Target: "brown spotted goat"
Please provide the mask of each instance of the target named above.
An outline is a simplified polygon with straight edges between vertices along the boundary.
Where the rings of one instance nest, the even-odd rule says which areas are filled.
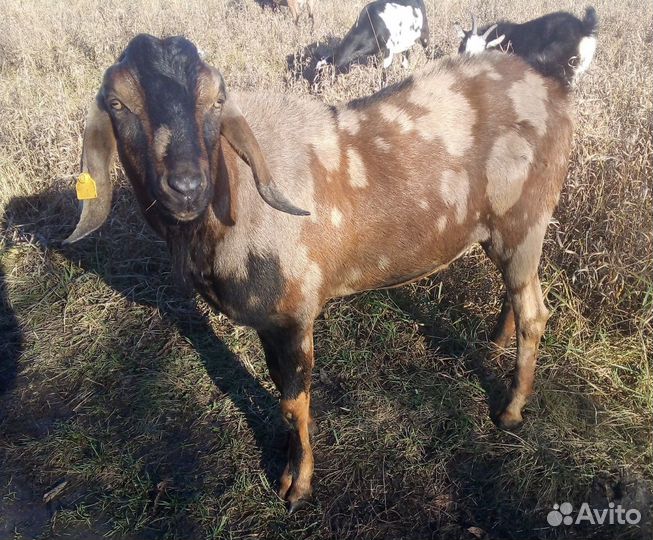
[[[309,436],[314,320],[328,300],[360,291],[395,286],[425,277],[445,267],[478,242],[503,275],[507,292],[493,342],[505,347],[517,329],[517,364],[510,401],[497,420],[508,429],[522,422],[522,409],[532,389],[538,344],[548,317],[537,272],[544,236],[565,179],[573,130],[567,91],[560,82],[540,75],[518,57],[489,52],[480,56],[445,59],[372,96],[332,108],[315,100],[284,95],[228,91],[220,72],[201,61],[193,44],[182,38],[158,39],[142,34],[134,38],[106,75],[89,112],[83,142],[82,167],[97,180],[98,198],[84,201],[80,221],[67,242],[76,242],[101,226],[109,213],[112,191],[108,172],[116,149],[148,222],[168,244],[175,265],[210,304],[238,323],[257,329],[272,379],[281,394],[281,411],[290,428],[288,462],[281,479],[280,495],[294,507],[310,495],[314,461]]]

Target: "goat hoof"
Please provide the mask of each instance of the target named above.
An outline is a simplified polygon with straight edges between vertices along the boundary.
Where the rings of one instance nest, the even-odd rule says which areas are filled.
[[[289,464],[281,476],[278,494],[281,499],[287,501],[288,505],[289,514],[291,514],[305,506],[312,495],[312,490],[310,484],[306,487],[301,487],[301,482],[294,481]]]
[[[302,487],[300,483],[294,481],[289,491],[286,492],[284,497],[288,504],[289,515],[305,506],[312,497],[312,490],[310,485]]]
[[[308,505],[309,499],[307,498],[300,498],[295,500],[289,501],[288,507],[288,511],[289,515],[290,515],[303,508]]]
[[[503,430],[509,431],[513,431],[520,427],[523,423],[523,419],[521,413],[515,413],[506,408],[498,417],[496,423],[499,428]]]

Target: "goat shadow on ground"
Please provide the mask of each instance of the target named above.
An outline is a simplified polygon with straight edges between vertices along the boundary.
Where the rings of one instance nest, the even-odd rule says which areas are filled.
[[[143,223],[130,189],[118,188],[114,192],[112,215],[101,230],[102,239],[98,242],[98,233],[73,245],[63,247],[61,242],[73,229],[78,216],[78,210],[73,203],[74,196],[71,191],[62,194],[60,189],[31,196],[14,198],[8,205],[4,221],[19,237],[35,243],[44,251],[56,251],[86,271],[96,274],[108,285],[122,296],[140,305],[157,308],[165,321],[175,327],[193,346],[213,383],[224,394],[228,396],[243,415],[254,437],[261,455],[260,465],[272,485],[277,481],[284,465],[285,447],[285,430],[277,414],[269,414],[276,410],[278,401],[248,372],[239,359],[214,332],[207,316],[200,312],[194,301],[175,289],[163,275],[170,275],[169,257],[164,243]],[[10,337],[5,348],[10,351],[9,369],[4,371],[2,382],[14,376],[16,359],[21,348],[15,316],[3,316],[2,337]],[[153,264],[135,265],[129,258],[130,249],[138,251],[138,256],[152,258]],[[97,246],[108,238],[111,245],[108,254]],[[126,238],[126,246],[120,246],[113,236]],[[168,443],[182,445],[183,441],[174,441],[167,437]]]
[[[469,327],[480,328],[484,326],[483,320],[469,312],[463,306],[463,302],[446,295],[439,296],[436,314],[424,306],[424,302],[416,302],[408,288],[388,289],[387,294],[397,307],[420,325],[420,332],[426,338],[428,347],[437,353],[453,358],[462,358],[465,366],[478,380],[485,394],[491,419],[496,422],[496,415],[503,410],[509,398],[510,379],[497,373],[509,372],[511,376],[515,368],[514,354],[496,355],[489,343],[491,332],[499,317],[498,312],[491,316],[485,333],[480,332],[479,338],[471,344],[460,332],[443,330],[449,325],[445,319],[453,320],[464,319]],[[532,516],[525,518],[523,508],[538,508],[542,503],[539,498],[531,496],[515,502],[505,488],[504,479],[513,473],[507,471],[504,458],[487,453],[482,455],[470,455],[464,450],[452,460],[448,470],[452,478],[456,478],[457,499],[467,501],[460,516],[464,527],[468,525],[479,526],[487,531],[492,538],[517,539],[541,527],[545,521],[546,511],[541,519]],[[548,439],[548,434],[528,437],[530,443],[544,459],[558,460],[559,456],[549,450],[555,444]],[[589,396],[578,396],[577,411],[579,415],[586,411],[588,425],[594,425],[596,412],[600,407]],[[593,481],[576,482],[580,489],[590,491],[597,482],[596,477]],[[613,538],[609,528],[596,531],[592,538]],[[604,495],[598,495],[596,507],[606,507],[610,499]],[[626,496],[642,498],[635,480],[635,487],[630,489]],[[475,434],[470,441],[471,445],[480,444],[485,437]],[[544,412],[546,408],[546,401],[540,401],[540,409]],[[632,539],[641,538],[635,531]],[[529,422],[527,409],[525,421]],[[435,523],[432,531],[438,531]],[[641,539],[650,537],[642,534]],[[496,437],[504,438],[497,432]],[[539,423],[545,420],[535,419]]]
[[[13,388],[17,376],[18,368],[18,361],[22,351],[23,343],[22,331],[11,306],[3,269],[0,265],[0,397]],[[5,408],[0,408],[0,423],[2,419],[2,411]]]
[[[489,346],[484,345],[482,331],[479,340],[472,343],[458,331],[451,331],[449,322],[444,319],[467,321],[466,326],[480,328],[484,326],[483,321],[465,309],[459,301],[443,295],[437,301],[438,309],[434,314],[421,302],[416,302],[408,289],[398,288],[387,291],[389,298],[410,318],[419,324],[419,330],[426,340],[427,345],[434,353],[463,361],[466,369],[478,380],[485,395],[490,418],[496,423],[496,419],[509,399],[508,381],[497,374],[500,369],[489,345],[490,333],[498,317],[498,312],[491,318],[485,337]],[[490,537],[515,538],[515,529],[503,524],[522,522],[523,514],[501,484],[501,475],[496,473],[506,468],[501,459],[491,455],[477,456],[471,458],[464,449],[450,464],[448,470],[452,477],[458,479],[456,483],[457,499],[469,501],[459,517],[464,528],[470,525],[479,526],[490,532]],[[433,522],[429,528],[432,533],[437,533],[439,526]],[[470,441],[471,446],[475,444],[475,434]],[[535,506],[538,501],[529,501]]]
[[[461,336],[443,331],[441,327],[428,314],[424,313],[405,290],[398,288],[389,291],[389,295],[396,305],[420,325],[420,332],[425,337],[430,348],[437,352],[441,352],[455,358],[463,357],[467,368],[477,377],[486,396],[488,409],[492,420],[496,422],[497,417],[509,400],[509,392],[506,383],[497,377],[492,368],[499,357],[493,354],[489,346],[490,332],[487,332],[488,347],[478,343],[471,354],[462,354],[469,349],[469,344]],[[452,315],[456,318],[470,319],[471,314],[444,297],[439,300],[439,305],[443,311]],[[494,319],[498,320],[498,313]]]
[[[5,271],[0,264],[0,398],[14,387],[18,371],[18,362],[23,349],[23,336],[21,328],[10,303],[8,287],[5,278]],[[4,407],[0,407],[0,422],[2,422]],[[7,245],[0,250],[10,246]]]
[[[170,274],[166,247],[145,226],[129,189],[120,188],[115,191],[114,216],[100,233],[73,246],[61,247],[59,242],[71,232],[78,214],[72,202],[73,196],[70,191],[62,195],[59,190],[29,197],[14,198],[8,206],[4,221],[13,236],[33,243],[45,252],[53,249],[88,272],[96,274],[115,291],[138,304],[158,308],[165,319],[179,330],[195,348],[215,386],[232,400],[242,414],[253,434],[261,455],[261,466],[272,482],[277,480],[282,465],[284,438],[277,437],[276,433],[285,433],[276,414],[271,416],[278,424],[268,424],[269,410],[277,410],[277,402],[242,365],[239,360],[214,333],[208,320],[193,304],[166,286],[166,278],[160,276]],[[520,523],[522,512],[507,495],[496,471],[505,467],[500,458],[489,455],[481,457],[461,455],[452,466],[451,476],[457,479],[461,492],[460,499],[472,501],[465,511],[464,522],[473,525],[482,525],[496,537],[509,538],[519,537],[514,524]],[[414,302],[406,289],[394,289],[387,292],[398,306],[414,320],[421,323],[431,347],[454,357],[469,357],[462,352],[470,350],[460,333],[445,333],[437,328],[438,321]],[[15,315],[9,309],[8,316],[3,312],[0,338],[4,338],[10,352],[9,381],[15,376],[17,360],[22,348],[20,329]],[[479,351],[467,364],[478,375],[490,401],[492,392],[506,395],[506,384],[491,374],[492,365],[486,370],[482,363],[483,354]],[[439,305],[449,316],[474,317],[445,296]],[[128,255],[136,247],[142,255],[164,262],[136,266]],[[110,258],[103,254],[103,249],[92,249],[102,243],[116,249]],[[161,438],[164,445],[180,444],[173,433]],[[433,523],[424,531],[436,536],[438,523]],[[1,288],[3,307],[8,306],[6,288]],[[342,513],[352,514],[352,506],[341,507]],[[117,238],[130,239],[129,245],[121,245]],[[189,492],[197,488],[197,484],[186,487]],[[339,514],[332,508],[326,516]],[[187,463],[184,467],[193,468],[195,463]],[[116,267],[127,271],[115,272]],[[162,285],[153,288],[152,282]]]
[[[86,271],[97,275],[114,290],[124,297],[140,305],[157,308],[165,320],[177,329],[193,346],[215,386],[232,400],[247,422],[261,455],[260,464],[272,485],[278,480],[283,464],[285,438],[277,435],[286,433],[277,414],[270,415],[270,410],[277,411],[277,401],[245,368],[240,361],[214,332],[207,317],[198,311],[193,302],[177,293],[161,276],[170,274],[167,250],[164,244],[145,225],[137,209],[130,188],[117,188],[114,193],[114,205],[112,216],[99,233],[72,246],[61,246],[61,240],[71,232],[79,212],[72,202],[75,198],[70,190],[62,194],[59,190],[32,196],[15,198],[8,205],[4,219],[5,225],[15,236],[38,245],[43,252],[55,251]],[[433,322],[420,312],[404,290],[396,289],[389,293],[398,305],[415,320],[422,323],[433,347],[457,356],[466,348],[460,337],[443,334],[435,329]],[[19,328],[15,315],[10,313],[7,324],[2,325],[3,337],[8,336],[11,354],[10,375],[15,377],[15,366],[21,347]],[[183,443],[173,431],[161,437],[162,443],[170,447]],[[157,262],[145,265],[133,264],[133,248],[137,248],[139,258],[148,257]],[[190,462],[178,465],[183,469],[192,470],[196,465],[191,457]],[[98,245],[110,246],[111,255]],[[479,471],[468,471],[471,480]],[[499,388],[506,389],[499,381],[493,380]],[[5,288],[3,302],[8,305]],[[189,492],[199,486],[186,487]],[[126,240],[122,246],[118,239]],[[127,340],[131,336],[119,336]]]

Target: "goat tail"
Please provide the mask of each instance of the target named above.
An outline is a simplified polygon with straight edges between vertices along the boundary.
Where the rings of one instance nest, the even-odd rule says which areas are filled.
[[[582,21],[583,25],[584,35],[588,37],[591,36],[596,36],[598,28],[598,17],[595,10],[592,6],[588,6],[585,11],[584,17]]]

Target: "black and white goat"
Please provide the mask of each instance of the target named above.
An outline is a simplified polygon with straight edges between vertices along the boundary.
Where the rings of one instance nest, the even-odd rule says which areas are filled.
[[[457,24],[456,28],[459,36],[462,40],[459,47],[459,53],[478,54],[488,49],[496,48],[519,55],[544,75],[556,77],[566,84],[570,84],[589,67],[595,52],[598,21],[594,7],[587,7],[582,21],[568,12],[555,12],[521,24],[502,21],[478,29],[475,17],[472,14],[472,29],[466,32]]]
[[[333,56],[321,60],[318,64],[318,68],[330,63],[334,64],[337,70],[341,70],[356,60],[364,56],[374,55],[381,52],[383,59],[383,67],[387,68],[391,65],[394,55],[405,53],[419,40],[424,49],[428,46],[429,38],[429,32],[425,8],[423,0],[375,0],[364,7],[359,15],[355,24],[348,32],[334,52]],[[407,66],[408,61],[405,54],[402,58],[402,65]]]

